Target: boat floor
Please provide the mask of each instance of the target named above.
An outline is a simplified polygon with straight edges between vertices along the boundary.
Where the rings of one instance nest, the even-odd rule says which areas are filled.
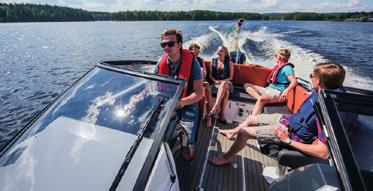
[[[229,165],[218,167],[213,166],[207,162],[208,158],[221,155],[229,149],[233,143],[233,142],[217,132],[216,128],[208,128],[205,126],[205,122],[202,122],[198,131],[198,136],[196,144],[196,156],[193,162],[186,161],[179,155],[176,159],[176,164],[180,187],[182,191],[197,190],[201,188],[208,191],[221,191],[225,190],[229,191],[254,190],[269,190],[269,185],[262,174],[264,167],[271,166],[277,167],[277,161],[274,159],[262,154],[255,140],[249,140],[247,143],[245,148],[233,157]],[[225,129],[229,129],[233,128],[238,124],[224,124],[215,119],[215,126]]]

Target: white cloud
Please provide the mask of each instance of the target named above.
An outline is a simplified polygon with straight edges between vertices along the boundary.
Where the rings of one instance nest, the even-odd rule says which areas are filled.
[[[319,12],[337,12],[356,11],[369,11],[369,10],[368,6],[364,3],[362,3],[358,0],[349,0],[348,2],[344,3],[330,2],[326,2],[319,4],[310,6],[310,11]],[[370,3],[370,11],[372,11],[372,3]]]
[[[260,7],[264,8],[273,7],[277,5],[278,1],[276,0],[262,0],[260,4]]]

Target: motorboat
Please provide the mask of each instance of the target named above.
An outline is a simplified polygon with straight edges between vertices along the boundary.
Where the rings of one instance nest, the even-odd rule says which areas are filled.
[[[181,157],[180,150],[185,144],[186,137],[184,129],[178,125],[174,115],[176,106],[186,81],[182,79],[178,79],[153,74],[154,61],[129,60],[127,61],[108,61],[100,62],[62,93],[17,134],[0,152],[0,190],[145,190],[373,190],[373,153],[369,147],[372,143],[373,123],[373,92],[354,88],[347,88],[347,93],[324,91],[320,94],[315,109],[324,129],[330,151],[330,159],[320,160],[293,150],[282,150],[275,154],[271,153],[271,148],[263,148],[254,140],[248,141],[245,149],[232,158],[231,164],[221,167],[214,167],[207,162],[208,158],[219,155],[228,150],[233,142],[218,133],[216,127],[229,129],[234,127],[245,119],[250,113],[255,101],[243,91],[242,85],[246,82],[264,86],[271,69],[256,64],[235,64],[233,84],[235,88],[229,99],[225,113],[227,124],[215,119],[212,128],[207,128],[204,121],[206,114],[205,99],[200,100],[200,112],[196,146],[196,156],[192,162]],[[308,82],[299,78],[297,87],[290,92],[286,103],[272,104],[265,107],[265,113],[295,113],[307,97],[307,93],[311,90]],[[351,113],[355,116],[352,124],[342,118],[344,113]]]

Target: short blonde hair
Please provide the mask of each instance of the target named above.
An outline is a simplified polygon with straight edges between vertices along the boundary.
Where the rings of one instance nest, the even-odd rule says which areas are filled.
[[[290,51],[288,49],[282,48],[284,49],[279,49],[277,53],[277,54],[281,54],[279,55],[283,56],[284,59],[289,60],[291,55]]]

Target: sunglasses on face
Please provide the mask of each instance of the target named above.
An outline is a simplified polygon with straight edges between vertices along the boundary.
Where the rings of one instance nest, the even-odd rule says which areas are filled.
[[[167,46],[169,47],[173,47],[174,46],[176,42],[175,41],[171,41],[169,42],[164,42],[160,43],[161,47],[164,48]]]
[[[312,73],[309,75],[310,79],[314,78],[315,77]]]

